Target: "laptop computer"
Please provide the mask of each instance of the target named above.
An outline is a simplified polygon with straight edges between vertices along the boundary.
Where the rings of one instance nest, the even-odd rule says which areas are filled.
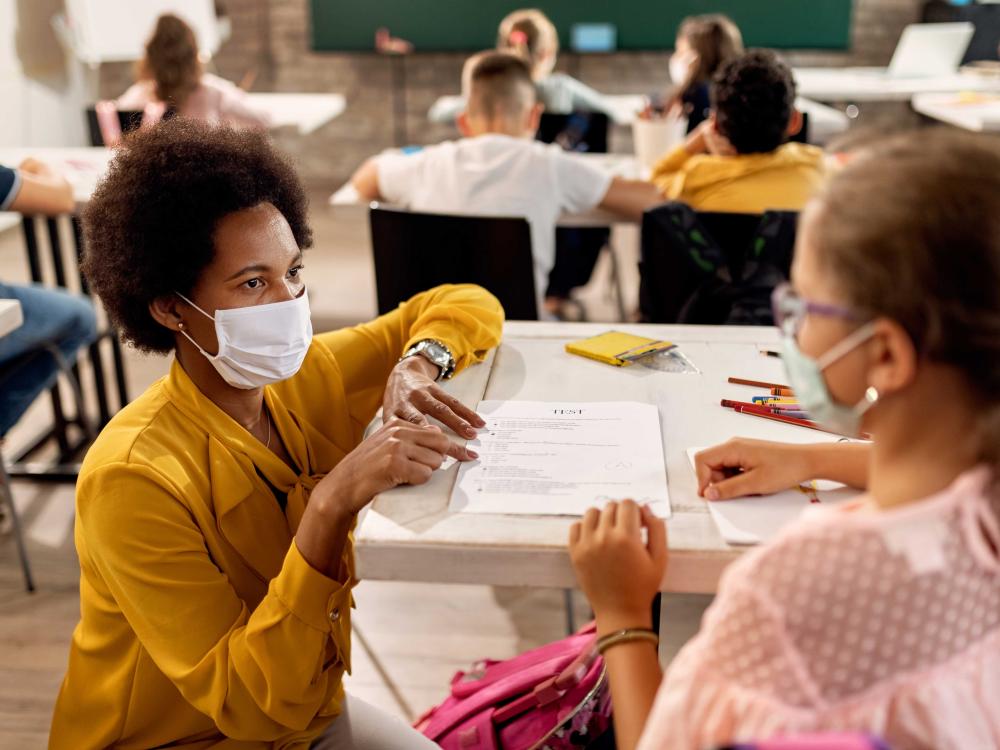
[[[887,70],[888,76],[894,78],[908,78],[951,75],[956,73],[975,32],[974,24],[965,22],[909,25],[904,29]]]

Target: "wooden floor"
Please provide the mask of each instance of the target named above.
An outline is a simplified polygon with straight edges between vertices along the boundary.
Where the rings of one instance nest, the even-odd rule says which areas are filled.
[[[565,629],[562,591],[376,582],[362,582],[357,592],[355,673],[347,679],[347,689],[362,698],[410,719],[444,698],[453,673],[482,658],[504,658],[562,636]],[[79,616],[78,567],[72,540],[73,486],[15,482],[15,498],[23,513],[38,589],[34,595],[25,594],[12,537],[0,535],[0,750],[33,750],[45,747],[55,698],[65,670],[70,636]],[[334,225],[322,207],[324,196],[313,196],[316,246],[306,254],[306,273],[317,331],[372,318],[375,312],[374,284],[366,227]],[[669,658],[694,630],[707,601],[705,597],[671,597],[665,604],[665,658]],[[11,284],[27,279],[17,230],[0,234],[0,278]],[[603,261],[583,296],[594,319],[614,320],[614,308],[606,292],[607,263]],[[166,359],[141,357],[127,350],[129,381],[135,395],[166,370]],[[8,437],[13,446],[46,423],[49,409],[42,398]],[[622,264],[630,276],[628,288],[634,290],[635,232],[618,238],[619,249],[633,261]],[[581,623],[588,615],[584,600],[577,595],[576,612]]]

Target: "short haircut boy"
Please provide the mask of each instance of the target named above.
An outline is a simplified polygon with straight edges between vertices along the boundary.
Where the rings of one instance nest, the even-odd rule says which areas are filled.
[[[774,52],[759,49],[750,51],[724,65],[713,78],[710,94],[717,129],[740,154],[763,153],[774,151],[787,140],[789,125],[794,108],[796,89],[791,70]]]
[[[463,90],[467,103],[467,110],[470,115],[492,120],[518,120],[537,102],[537,93],[528,65],[519,57],[510,53],[489,51],[475,55],[467,61],[463,73]]]

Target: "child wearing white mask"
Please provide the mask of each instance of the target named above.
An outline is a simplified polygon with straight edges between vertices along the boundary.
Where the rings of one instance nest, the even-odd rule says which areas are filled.
[[[675,115],[688,117],[687,131],[691,132],[707,118],[710,109],[709,84],[716,72],[727,62],[743,53],[744,47],[740,30],[732,20],[720,13],[687,17],[678,28],[674,52],[670,59],[669,68],[671,83],[675,88],[668,102],[667,111]]]
[[[699,632],[662,675],[650,626],[650,604],[663,579],[668,555],[664,523],[629,500],[590,511],[571,531],[570,552],[579,580],[594,609],[608,667],[619,749],[657,750],[713,747],[795,734],[846,731],[872,734],[895,748],[1000,748],[1000,140],[952,131],[922,131],[875,143],[826,184],[803,214],[790,285],[775,293],[775,318],[781,330],[789,383],[817,420],[850,434],[871,433],[874,443],[849,459],[867,492],[851,504],[812,509],[770,541],[729,566]],[[721,476],[744,469],[745,463],[713,450],[696,458],[704,492]]]

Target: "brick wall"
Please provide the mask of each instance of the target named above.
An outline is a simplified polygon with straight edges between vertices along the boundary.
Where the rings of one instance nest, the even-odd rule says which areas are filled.
[[[369,54],[314,53],[309,50],[308,0],[225,0],[232,21],[233,35],[214,60],[218,74],[238,81],[248,69],[258,69],[257,90],[345,93],[349,104],[345,113],[322,129],[304,138],[293,132],[279,132],[276,136],[282,147],[293,154],[306,181],[316,188],[337,187],[366,156],[394,144],[394,72],[392,66],[402,62]],[[842,53],[818,52],[789,52],[786,57],[796,65],[886,65],[903,26],[917,20],[922,0],[855,0],[852,50]],[[408,143],[430,143],[455,135],[451,126],[428,124],[425,114],[438,95],[457,91],[464,54],[419,54],[404,61],[406,82],[405,125]],[[639,93],[657,90],[665,84],[668,53],[620,53],[609,56],[592,57],[563,54],[559,67],[606,93]],[[101,96],[116,96],[130,81],[130,65],[105,65],[101,77]],[[628,148],[629,133],[621,127],[612,136],[612,148]]]

